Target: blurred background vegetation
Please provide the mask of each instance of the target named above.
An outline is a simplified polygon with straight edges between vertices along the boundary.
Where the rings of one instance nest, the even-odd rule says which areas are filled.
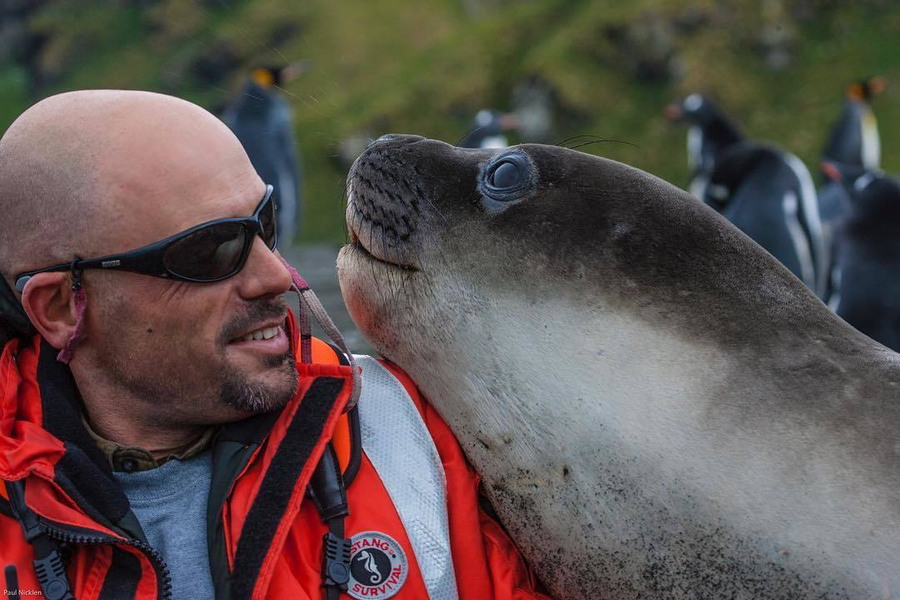
[[[881,130],[883,165],[888,172],[900,172],[900,3],[895,0],[434,0],[375,0],[370,2],[247,0],[0,0],[0,132],[28,105],[53,93],[78,88],[139,88],[179,95],[216,112],[239,90],[252,66],[308,61],[309,71],[283,88],[293,108],[303,165],[305,216],[300,237],[302,242],[336,242],[344,239],[343,208],[346,165],[363,140],[389,132],[416,133],[454,143],[463,138],[479,108],[511,110],[536,97],[552,106],[552,128],[535,139],[513,133],[510,140],[560,143],[578,135],[578,141],[597,141],[580,149],[630,163],[683,186],[688,181],[684,129],[662,119],[664,105],[695,91],[711,94],[751,137],[775,142],[798,154],[814,171],[828,127],[840,109],[846,85],[872,75],[885,75],[889,89],[873,102]]]

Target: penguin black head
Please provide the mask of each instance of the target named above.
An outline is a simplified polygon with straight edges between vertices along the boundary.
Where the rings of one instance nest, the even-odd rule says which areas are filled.
[[[882,222],[886,220],[895,225],[900,221],[900,181],[882,173],[869,173],[857,179],[854,186],[853,205],[854,217],[861,218],[867,215],[877,216]]]
[[[253,81],[262,88],[267,89],[274,86],[280,87],[283,82],[281,67],[267,66],[263,66],[252,69],[250,76]]]
[[[868,185],[874,178],[882,175],[880,171],[872,170],[861,165],[848,163],[832,160],[824,160],[820,165],[820,172],[824,175],[827,180],[838,184],[844,188],[849,197],[856,197],[861,189]]]
[[[280,87],[295,79],[309,70],[311,63],[307,60],[303,60],[285,65],[263,65],[252,68],[250,76],[251,80],[261,87],[265,89],[272,87]]]
[[[887,84],[885,78],[880,76],[873,76],[861,81],[853,83],[846,88],[845,94],[848,99],[853,100],[869,102],[873,98],[883,92],[886,88]]]
[[[719,107],[715,102],[705,95],[695,93],[686,97],[683,101],[670,104],[664,109],[664,116],[672,122],[685,122],[699,127],[705,135],[711,137],[721,147],[742,141],[745,137],[738,127]]]

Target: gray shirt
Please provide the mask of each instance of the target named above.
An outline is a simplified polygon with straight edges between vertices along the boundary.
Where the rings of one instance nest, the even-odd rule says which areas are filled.
[[[162,555],[170,571],[172,579],[172,599],[189,598],[199,600],[214,599],[215,595],[209,563],[206,527],[207,519],[207,505],[212,467],[211,452],[207,450],[187,460],[172,459],[157,468],[129,473],[114,472],[130,502],[151,546]]]

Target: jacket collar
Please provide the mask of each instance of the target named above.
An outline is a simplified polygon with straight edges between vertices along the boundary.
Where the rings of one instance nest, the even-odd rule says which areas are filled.
[[[36,335],[28,343],[14,338],[6,344],[0,357],[0,479],[12,480],[34,475],[54,483],[93,519],[110,528],[129,513],[129,504],[113,476],[107,459],[88,432],[82,421],[83,405],[70,369],[56,359],[57,351]],[[250,445],[258,445],[267,437],[279,421],[295,413],[301,398],[299,394],[281,412],[260,414],[219,428],[217,439],[236,441]],[[302,389],[308,388],[308,382],[318,377],[347,377],[348,367],[325,364],[297,364]],[[299,332],[294,314],[289,313],[287,323],[295,354],[299,351]]]

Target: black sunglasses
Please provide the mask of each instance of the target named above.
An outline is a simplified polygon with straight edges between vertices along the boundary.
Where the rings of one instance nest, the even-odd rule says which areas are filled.
[[[275,249],[277,239],[276,230],[275,203],[272,196],[273,186],[267,184],[264,196],[251,216],[246,218],[225,218],[206,222],[161,240],[131,251],[90,259],[76,259],[72,262],[23,273],[16,277],[15,288],[21,293],[30,277],[40,273],[71,270],[75,273],[92,268],[130,271],[154,276],[194,282],[217,282],[235,275],[243,268],[256,235],[260,236],[270,250]]]

